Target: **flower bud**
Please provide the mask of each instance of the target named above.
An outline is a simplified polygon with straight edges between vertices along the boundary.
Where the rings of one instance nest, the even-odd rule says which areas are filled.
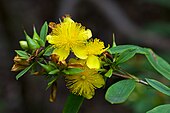
[[[19,64],[14,64],[11,70],[11,71],[15,71],[14,72],[23,70],[25,67],[26,69],[26,67]]]
[[[55,81],[52,85],[51,90],[49,101],[52,102],[54,102],[56,99],[57,86],[57,83]]]
[[[29,66],[30,65],[29,61],[25,60],[26,59],[21,59],[21,57],[17,55],[18,56],[15,56],[13,60],[15,64],[18,64],[24,66]]]
[[[25,50],[28,50],[28,46],[27,41],[19,41],[20,47]]]

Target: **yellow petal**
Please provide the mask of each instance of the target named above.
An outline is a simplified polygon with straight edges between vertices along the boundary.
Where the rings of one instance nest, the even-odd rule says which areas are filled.
[[[72,49],[75,55],[76,56],[81,59],[86,59],[87,58],[87,54],[85,50],[85,47],[83,46],[75,46],[77,47],[72,47]]]
[[[64,22],[75,22],[68,16],[64,18]]]
[[[47,35],[46,37],[47,41],[51,40],[52,36],[51,35]]]
[[[103,79],[102,75],[98,74],[93,75],[91,76],[95,76],[95,80],[93,81],[93,85],[97,88],[101,88],[105,83],[104,79]]]
[[[92,37],[92,33],[90,29],[87,29],[85,32],[88,38],[88,39]]]
[[[83,94],[83,96],[87,99],[91,99],[94,95],[96,93],[92,92],[91,94]]]
[[[69,50],[66,50],[62,48],[57,48],[59,49],[54,49],[53,54],[55,54],[59,56],[59,61],[65,60],[68,56],[69,54]]]
[[[86,64],[90,69],[94,68],[95,69],[99,69],[100,67],[100,62],[97,56],[91,55],[89,56],[88,56]]]

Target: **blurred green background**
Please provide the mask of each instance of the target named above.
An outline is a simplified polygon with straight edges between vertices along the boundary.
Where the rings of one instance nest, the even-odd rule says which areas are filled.
[[[15,78],[16,73],[10,72],[13,62],[12,60],[15,55],[14,50],[20,48],[18,41],[25,39],[23,31],[25,29],[30,36],[33,33],[32,28],[34,24],[38,32],[43,22],[48,21],[59,22],[59,19],[66,14],[70,14],[74,21],[81,22],[81,24],[92,30],[93,36],[101,39],[105,41],[106,45],[112,43],[112,33],[115,34],[117,45],[124,44],[128,44],[139,45],[139,46],[152,48],[155,52],[169,62],[170,50],[170,0],[95,0],[7,0],[0,0],[0,52],[1,50],[0,59],[0,113],[61,113],[68,91],[64,85],[64,81],[62,78],[58,83],[57,99],[55,103],[50,103],[48,100],[50,92],[49,90],[45,90],[47,83],[43,77],[38,77],[26,75],[17,81]],[[106,88],[97,90],[94,98],[90,100],[85,100],[80,110],[80,113],[105,113],[103,112],[112,113],[143,113],[159,104],[170,103],[170,98],[148,87],[139,84],[126,103],[117,105],[110,105],[104,98],[104,94],[109,85],[110,85],[120,79],[116,78],[114,80],[110,80],[106,86]],[[122,66],[125,70],[126,69],[133,74],[137,75],[141,78],[152,77],[169,85],[170,83],[153,70],[153,68],[149,65],[144,57],[139,54]]]

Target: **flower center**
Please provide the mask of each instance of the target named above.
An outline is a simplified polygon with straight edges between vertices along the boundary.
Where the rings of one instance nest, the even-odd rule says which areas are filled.
[[[86,78],[87,77],[83,75],[82,74],[81,79],[85,80]]]

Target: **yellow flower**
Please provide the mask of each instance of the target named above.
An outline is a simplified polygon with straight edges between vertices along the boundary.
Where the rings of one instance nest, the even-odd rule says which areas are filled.
[[[86,45],[80,48],[76,48],[78,49],[80,49],[76,51],[75,54],[78,58],[85,59],[87,59],[87,62],[86,63],[89,68],[93,68],[98,69],[100,68],[100,61],[97,55],[99,55],[105,51],[109,48],[109,46],[106,48],[105,49],[104,42],[100,41],[99,39],[95,38],[94,40],[90,40],[87,44],[86,42]]]
[[[66,84],[66,85],[70,91],[74,94],[76,94],[84,97],[88,99],[90,99],[94,96],[95,92],[96,87],[97,88],[101,88],[105,83],[105,82],[102,75],[100,75],[97,71],[93,69],[89,69],[85,64],[84,60],[75,60],[74,62],[78,64],[80,64],[84,67],[79,67],[84,70],[83,72],[73,75],[67,75],[65,76]]]
[[[73,52],[79,52],[76,50],[78,50],[77,48],[81,47],[86,41],[88,39],[92,36],[91,30],[87,29],[86,31],[84,27],[79,23],[74,22],[69,16],[66,16],[61,23],[57,24],[51,22],[49,25],[49,26],[52,30],[52,32],[47,37],[47,41],[51,44],[53,44],[56,49],[53,52],[53,54],[55,54],[59,56],[59,61],[65,60],[68,56],[70,52],[70,48]]]

